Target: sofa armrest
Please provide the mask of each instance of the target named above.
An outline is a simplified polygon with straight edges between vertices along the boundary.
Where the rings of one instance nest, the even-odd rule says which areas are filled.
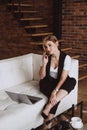
[[[74,77],[77,81],[78,79],[78,68],[79,64],[78,66],[78,60],[76,59],[72,59],[71,61],[71,65],[69,75],[70,77]]]

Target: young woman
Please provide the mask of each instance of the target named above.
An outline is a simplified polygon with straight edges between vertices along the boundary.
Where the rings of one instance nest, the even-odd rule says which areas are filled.
[[[48,35],[50,36],[46,36],[43,40],[43,46],[44,50],[43,59],[42,59],[43,61],[42,66],[41,66],[39,74],[40,74],[40,91],[45,95],[48,97],[48,101],[43,110],[42,114],[41,114],[45,120],[51,120],[53,118],[59,104],[62,99],[73,90],[76,83],[76,80],[73,78],[69,77],[69,72],[71,64],[71,57],[68,55],[62,52],[58,49],[58,44],[59,46],[58,39],[53,35]]]

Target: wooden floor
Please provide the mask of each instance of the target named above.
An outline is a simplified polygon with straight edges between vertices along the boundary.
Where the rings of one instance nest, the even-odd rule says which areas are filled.
[[[87,79],[86,79],[79,81],[79,82],[78,86],[79,84],[78,91],[78,102],[81,101],[83,101],[83,118],[84,122],[86,122],[87,124]]]

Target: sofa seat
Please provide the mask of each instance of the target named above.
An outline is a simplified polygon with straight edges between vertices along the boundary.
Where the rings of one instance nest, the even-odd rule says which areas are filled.
[[[34,96],[42,97],[42,100],[41,100],[35,104],[31,105],[22,103],[18,103],[14,101],[8,96],[4,90],[2,91],[0,91],[0,118],[2,115],[3,119],[1,117],[0,124],[0,128],[1,128],[3,129],[3,125],[5,124],[5,128],[7,129],[4,129],[5,130],[24,130],[25,128],[28,129],[33,126],[35,125],[31,123],[38,118],[37,116],[41,113],[40,112],[42,109],[47,99],[41,92],[40,94],[39,88],[38,81],[30,81],[19,85],[5,89],[7,91],[19,93],[26,94]],[[41,117],[41,123],[43,119]],[[31,118],[32,116],[32,120]],[[16,121],[15,119],[16,117]],[[15,125],[16,123],[17,125]],[[17,126],[17,128],[15,127]],[[24,126],[24,129],[23,127]]]

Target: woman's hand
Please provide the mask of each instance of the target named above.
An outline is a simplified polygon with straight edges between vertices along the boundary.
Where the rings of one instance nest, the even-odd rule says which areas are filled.
[[[57,98],[56,94],[57,94],[55,90],[55,88],[52,92],[49,100],[52,105],[55,105],[57,102]]]
[[[47,65],[48,61],[48,54],[47,56],[44,52],[43,57],[43,64],[46,65]]]
[[[55,89],[54,89],[51,94],[51,97],[50,98],[56,95],[56,93]]]
[[[57,104],[57,96],[56,95],[52,97],[51,96],[50,102],[53,106]]]
[[[42,58],[43,62],[42,66],[41,66],[39,71],[40,79],[43,79],[46,75],[46,66],[48,62],[48,57],[44,52],[43,56],[43,60]]]

